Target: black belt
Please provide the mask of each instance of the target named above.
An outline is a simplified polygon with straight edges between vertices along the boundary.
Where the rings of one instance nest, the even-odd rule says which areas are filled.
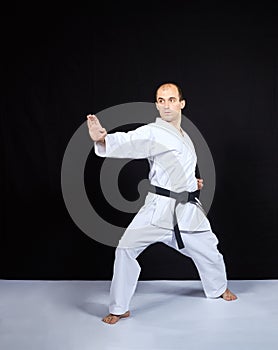
[[[199,198],[200,190],[197,190],[193,192],[188,192],[186,191],[178,193],[178,192],[171,191],[167,189],[156,186],[152,186],[149,191],[156,194],[168,197],[173,198],[175,199],[174,216],[174,231],[177,242],[179,249],[185,248],[184,247],[184,246],[181,236],[177,220],[176,209],[177,205],[180,203],[194,202],[196,203],[197,202],[196,198]]]

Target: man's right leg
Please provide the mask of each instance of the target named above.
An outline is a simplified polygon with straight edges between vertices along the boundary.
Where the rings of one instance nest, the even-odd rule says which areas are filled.
[[[110,324],[116,323],[121,318],[129,317],[129,305],[136,288],[141,269],[137,259],[140,253],[152,243],[163,240],[167,236],[172,236],[171,230],[167,230],[156,227],[152,225],[145,225],[144,227],[127,229],[120,241],[117,249],[116,247],[113,274],[110,291],[109,315],[103,318],[103,321]]]
[[[109,314],[102,319],[106,323],[112,324],[117,323],[119,319],[129,317],[130,314],[129,309],[129,305],[136,288],[141,269],[139,264],[136,258],[142,251],[145,247],[137,248],[127,248],[117,247],[115,253],[115,259],[114,263],[113,276],[110,288],[110,295]]]
[[[110,299],[109,312],[113,314],[122,314],[129,310],[130,301],[135,291],[137,283],[140,273],[141,269],[139,264],[136,259],[139,254],[143,249],[127,248],[123,248],[117,247],[115,254],[115,258],[113,276],[110,289]]]

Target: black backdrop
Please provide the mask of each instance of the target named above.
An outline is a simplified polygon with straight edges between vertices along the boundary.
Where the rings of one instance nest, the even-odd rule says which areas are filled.
[[[111,279],[115,248],[97,242],[90,238],[75,225],[65,207],[61,190],[61,164],[67,144],[88,113],[95,113],[109,107],[129,102],[153,102],[154,89],[162,81],[169,79],[180,83],[188,103],[184,113],[201,131],[212,153],[216,170],[216,190],[209,216],[212,226],[219,239],[219,247],[225,258],[229,279],[278,279],[277,264],[277,79],[278,24],[277,7],[265,4],[263,9],[254,3],[251,8],[229,4],[224,8],[189,1],[185,2],[171,2],[171,6],[156,3],[127,9],[116,4],[103,4],[99,10],[89,2],[77,8],[59,10],[52,4],[40,4],[40,8],[18,5],[1,14],[2,60],[1,157],[1,279]],[[141,279],[198,279],[196,268],[190,260],[161,244],[156,244],[144,251],[139,258],[142,268]],[[143,161],[133,163],[122,175],[123,191],[132,197],[138,173],[144,175],[146,168]],[[93,187],[96,166],[100,161],[91,153],[88,164],[86,180],[88,187]],[[132,215],[114,218],[128,224]],[[109,216],[109,208],[103,203],[103,214]]]

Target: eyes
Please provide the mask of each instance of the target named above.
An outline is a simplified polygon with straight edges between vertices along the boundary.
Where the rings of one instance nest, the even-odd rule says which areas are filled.
[[[173,104],[179,101],[176,99],[178,98],[172,97],[168,99],[169,102]],[[165,104],[165,100],[162,98],[158,98],[157,102],[160,104]]]

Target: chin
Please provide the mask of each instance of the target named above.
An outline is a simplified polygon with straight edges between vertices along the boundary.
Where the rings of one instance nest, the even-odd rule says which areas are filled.
[[[173,120],[173,117],[170,115],[164,115],[160,117],[165,121],[170,122]]]

